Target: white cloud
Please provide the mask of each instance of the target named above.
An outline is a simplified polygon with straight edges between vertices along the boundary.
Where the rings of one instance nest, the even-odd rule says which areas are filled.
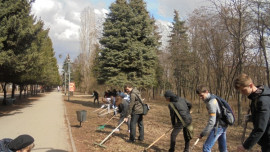
[[[94,13],[98,14],[99,15],[103,13],[99,10],[97,9],[94,9]]]
[[[192,13],[193,10],[200,7],[201,6],[209,5],[209,1],[205,0],[158,0],[158,13],[163,16],[173,18],[174,12],[173,14],[174,10],[180,11],[179,12],[179,14],[181,18],[187,18],[188,14]]]
[[[32,6],[32,13],[39,18],[45,22],[45,28],[50,28],[50,32],[49,35],[52,40],[54,49],[59,62],[63,61],[68,52],[73,60],[79,53],[79,40],[80,18],[80,14],[84,8],[89,7],[94,8],[96,14],[100,14],[105,16],[106,13],[109,13],[108,8],[112,2],[115,2],[115,0],[35,0]],[[204,4],[206,0],[145,0],[145,2],[151,4],[152,9],[156,9],[160,15],[165,16],[163,17],[173,18],[173,9],[179,10],[180,16],[182,18],[184,14],[185,16],[197,7]],[[59,54],[62,54],[62,59],[58,58]],[[91,2],[96,3],[92,6]]]

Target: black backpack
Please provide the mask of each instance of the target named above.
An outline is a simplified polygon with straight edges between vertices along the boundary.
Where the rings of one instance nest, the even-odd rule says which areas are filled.
[[[227,124],[231,126],[232,125],[233,125],[235,121],[235,117],[231,107],[230,106],[227,101],[218,96],[214,95],[213,94],[213,98],[217,99],[221,112],[221,114],[220,119]]]

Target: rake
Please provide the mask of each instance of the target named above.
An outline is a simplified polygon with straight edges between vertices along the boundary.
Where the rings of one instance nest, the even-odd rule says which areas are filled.
[[[106,110],[108,110],[106,108],[97,113],[100,114],[104,111]]]
[[[93,112],[93,113],[98,111],[104,108],[102,107],[97,109],[91,112]]]
[[[174,129],[172,128],[163,134],[158,138],[151,144],[146,148],[145,148],[143,152],[147,152],[147,150],[151,147],[164,136],[168,133],[172,131],[170,130]]]
[[[105,124],[98,127],[99,130],[103,130],[108,122],[109,122],[117,115],[113,115]]]
[[[190,152],[192,152],[192,151],[197,144],[199,142],[200,138],[197,138],[197,139],[193,145],[190,150]]]
[[[106,112],[98,115],[99,117],[102,116],[109,114],[115,111],[108,111],[110,112]]]
[[[102,142],[98,143],[94,143],[94,144],[104,148],[105,148],[107,147],[102,144],[117,130],[125,121],[124,120],[113,130],[112,131]]]

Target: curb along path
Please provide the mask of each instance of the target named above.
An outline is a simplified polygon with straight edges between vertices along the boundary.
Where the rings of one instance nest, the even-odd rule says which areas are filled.
[[[13,139],[22,134],[28,134],[34,137],[35,141],[35,148],[31,151],[38,152],[54,152],[56,151],[61,152],[65,152],[76,151],[72,138],[70,131],[69,125],[67,126],[69,122],[66,117],[65,110],[65,106],[61,92],[54,91],[49,93],[35,101],[32,102],[24,108],[17,110],[13,111],[6,116],[0,117],[0,139],[5,138],[13,138]]]

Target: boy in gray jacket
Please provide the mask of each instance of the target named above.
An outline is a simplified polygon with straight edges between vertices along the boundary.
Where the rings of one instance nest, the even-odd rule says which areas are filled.
[[[226,138],[226,134],[227,124],[218,118],[221,116],[221,112],[219,107],[218,102],[214,95],[209,93],[208,88],[205,86],[202,85],[197,88],[196,92],[199,96],[205,103],[209,114],[209,117],[207,125],[198,137],[199,138],[201,139],[202,138],[208,134],[207,140],[205,142],[203,146],[203,152],[211,152],[211,149],[214,145],[217,140],[218,140],[219,150],[221,152],[227,152]]]

